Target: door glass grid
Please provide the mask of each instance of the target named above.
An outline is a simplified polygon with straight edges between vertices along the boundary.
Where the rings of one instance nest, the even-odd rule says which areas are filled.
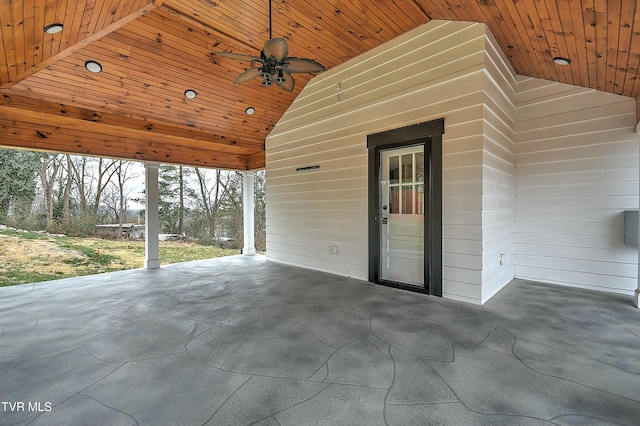
[[[389,198],[388,202],[390,214],[424,214],[423,208],[424,204],[423,200],[424,190],[424,154],[420,151],[419,153],[407,154],[389,157],[389,174],[388,178],[389,186]]]
[[[425,186],[424,165],[424,145],[415,145],[406,147],[389,149],[380,152],[380,173],[379,178],[380,202],[380,257],[378,273],[379,279],[414,286],[424,286],[424,190]]]

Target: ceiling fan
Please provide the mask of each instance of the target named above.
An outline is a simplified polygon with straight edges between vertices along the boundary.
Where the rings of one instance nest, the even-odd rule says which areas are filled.
[[[242,72],[233,82],[237,84],[246,82],[258,77],[261,79],[263,87],[271,87],[274,81],[277,86],[290,92],[294,90],[295,81],[291,73],[314,73],[327,70],[324,66],[314,60],[305,58],[288,57],[288,46],[285,38],[272,38],[272,0],[269,0],[269,40],[266,41],[259,57],[248,55],[229,52],[211,52],[209,57],[211,61],[215,63],[214,55],[220,56],[241,61],[247,61],[259,64]]]

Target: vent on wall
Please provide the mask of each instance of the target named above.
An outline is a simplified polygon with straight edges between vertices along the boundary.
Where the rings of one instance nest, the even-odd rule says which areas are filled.
[[[305,166],[296,168],[296,172],[301,172],[306,171],[315,170],[320,168],[320,165],[311,165],[309,166]]]

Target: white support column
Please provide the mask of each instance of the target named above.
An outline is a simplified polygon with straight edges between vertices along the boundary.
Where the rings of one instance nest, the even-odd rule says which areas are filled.
[[[254,230],[254,211],[255,207],[254,194],[255,171],[245,171],[243,174],[243,209],[244,241],[242,253],[246,255],[255,255]]]
[[[159,191],[158,187],[159,177],[159,163],[153,162],[145,162],[145,259],[144,267],[147,269],[155,269],[160,268],[159,249]]]
[[[638,274],[637,287],[634,293],[634,303],[637,308],[640,308],[640,214],[639,216],[639,237],[638,242],[639,240],[638,255]],[[635,133],[638,134],[640,133],[640,124],[639,122],[635,129]],[[639,146],[640,144],[640,134],[638,137]],[[639,175],[639,186],[640,184],[640,173]],[[640,165],[640,159],[639,161],[639,167]],[[640,199],[639,201],[639,207],[640,205]]]

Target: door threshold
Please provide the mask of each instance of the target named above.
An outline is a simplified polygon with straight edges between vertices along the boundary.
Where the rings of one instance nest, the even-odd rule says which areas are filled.
[[[375,281],[375,285],[376,284],[389,287],[398,288],[404,290],[416,292],[425,294],[429,294],[429,292],[424,286],[414,285],[409,284],[390,280],[379,279]]]

